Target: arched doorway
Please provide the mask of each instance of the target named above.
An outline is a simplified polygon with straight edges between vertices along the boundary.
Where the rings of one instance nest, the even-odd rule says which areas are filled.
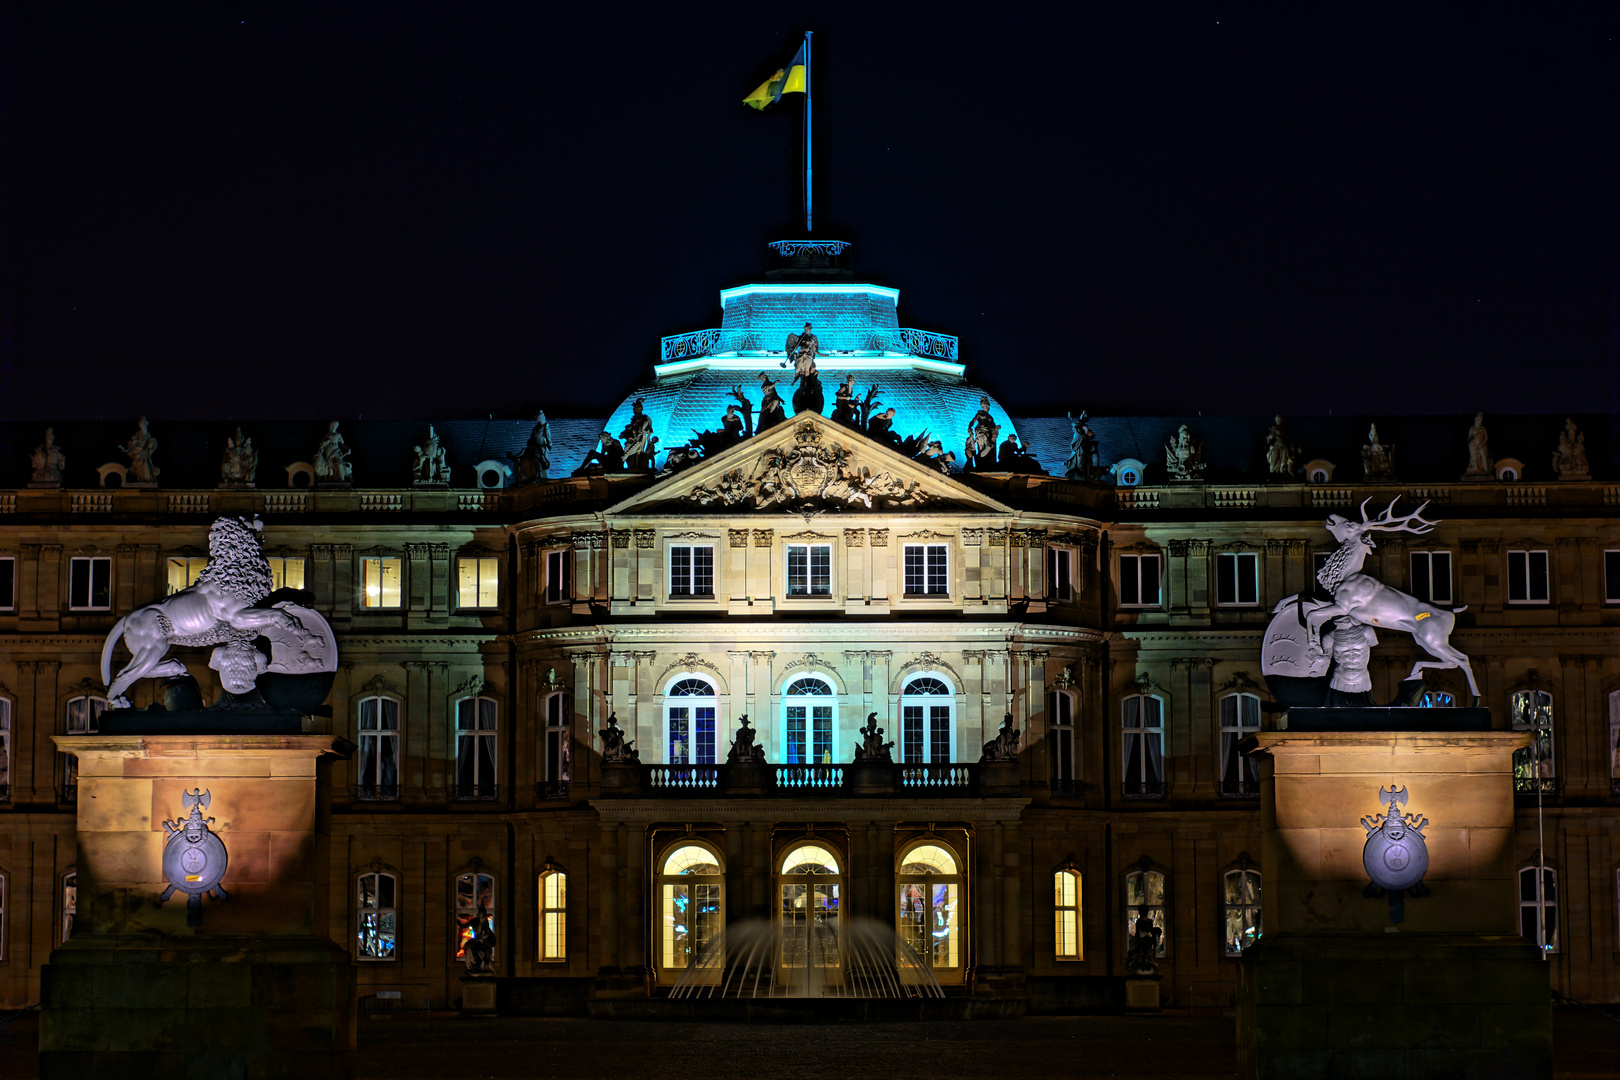
[[[660,863],[657,881],[660,927],[660,939],[657,960],[659,982],[673,983],[711,947],[721,947],[725,921],[724,896],[724,862],[718,852],[706,844],[688,841],[668,851]],[[718,979],[724,964],[709,963],[693,975],[705,980]]]
[[[938,838],[928,838],[904,849],[898,861],[898,906],[896,927],[901,939],[917,954],[941,984],[959,984],[963,981],[966,956],[966,909],[961,856]]]
[[[779,864],[778,913],[780,932],[777,979],[780,988],[799,993],[842,984],[842,959],[840,945],[843,876],[838,856],[820,843],[800,843],[790,849]]]

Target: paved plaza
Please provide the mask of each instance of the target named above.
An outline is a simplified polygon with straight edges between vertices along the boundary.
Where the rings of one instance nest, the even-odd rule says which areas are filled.
[[[1232,1078],[1236,1069],[1231,1017],[1201,1013],[1194,1017],[1174,1013],[1156,1017],[1034,1017],[1008,1022],[807,1025],[638,1023],[563,1019],[464,1019],[446,1014],[361,1022],[359,1076],[365,1080],[482,1080],[516,1078],[691,1080],[762,1080],[775,1077],[812,1080],[925,1076],[933,1080],[1052,1080],[1070,1077],[1192,1078]],[[1555,1011],[1556,1075],[1560,1080],[1593,1080],[1620,1077],[1620,1008],[1610,1008],[1613,1017],[1587,1009],[1561,1008]],[[36,1076],[37,1013],[0,1024],[0,1078],[30,1080]]]

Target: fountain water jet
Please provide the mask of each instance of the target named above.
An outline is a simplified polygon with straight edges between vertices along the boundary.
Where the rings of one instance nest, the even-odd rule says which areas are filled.
[[[874,919],[859,918],[787,923],[764,920],[746,920],[727,926],[723,934],[700,953],[671,989],[670,998],[878,998],[882,999],[943,998],[944,992],[923,958],[890,927]]]

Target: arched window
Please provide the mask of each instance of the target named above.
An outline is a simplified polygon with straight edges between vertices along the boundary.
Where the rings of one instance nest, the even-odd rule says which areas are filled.
[[[1261,873],[1257,870],[1240,868],[1225,872],[1223,898],[1224,920],[1224,953],[1228,956],[1237,956],[1261,937]]]
[[[463,698],[456,702],[456,755],[455,796],[459,799],[495,799],[497,792],[496,754],[498,708],[495,699],[480,696]]]
[[[657,887],[660,916],[661,941],[658,955],[659,967],[665,981],[672,981],[688,968],[709,946],[719,946],[725,921],[723,864],[720,855],[706,845],[688,843],[669,851],[661,864]],[[718,976],[723,964],[707,964],[706,969]]]
[[[1529,731],[1534,733],[1532,745],[1514,752],[1513,761],[1515,790],[1523,792],[1556,792],[1556,769],[1554,755],[1554,711],[1552,694],[1539,690],[1519,690],[1510,695],[1511,728],[1516,731]]]
[[[783,751],[785,764],[830,763],[835,761],[836,698],[833,685],[821,676],[805,675],[794,679],[785,689],[783,695]]]
[[[904,685],[901,697],[901,742],[902,762],[909,764],[932,763],[948,763],[952,761],[954,693],[951,687],[942,677],[932,674],[912,676]]]
[[[565,961],[567,949],[567,873],[550,865],[549,860],[538,879],[539,913],[539,959],[544,962]]]
[[[66,703],[66,735],[95,734],[99,729],[99,718],[108,706],[106,699],[99,696],[85,695],[72,698]],[[73,755],[58,752],[59,774],[61,778],[60,800],[64,803],[76,803],[77,791],[78,759]]]
[[[1558,932],[1558,905],[1557,872],[1549,867],[1528,866],[1519,870],[1519,898],[1521,934],[1546,952],[1553,953],[1560,951]]]
[[[960,861],[955,853],[937,841],[926,841],[908,848],[899,859],[899,898],[897,924],[902,939],[913,949],[941,983],[961,982],[965,960],[965,915]]]
[[[1165,792],[1163,760],[1163,702],[1158,696],[1147,694],[1135,694],[1124,698],[1122,704],[1122,755],[1123,759],[1122,792],[1127,797],[1162,797]]]
[[[1083,950],[1080,916],[1081,912],[1082,880],[1078,869],[1066,868],[1054,872],[1054,905],[1055,915],[1054,948],[1056,958],[1062,960],[1083,960]]]
[[[839,920],[842,877],[838,856],[821,844],[807,843],[793,847],[779,865],[779,916],[781,924],[780,975],[786,985],[824,985],[840,981]]]
[[[544,700],[545,729],[544,796],[548,798],[566,798],[569,792],[571,747],[570,728],[572,713],[570,694],[561,691],[548,694]]]
[[[1166,955],[1168,932],[1166,921],[1165,876],[1161,871],[1143,865],[1125,875],[1125,927],[1128,943],[1140,918],[1147,917],[1161,932],[1156,952],[1160,958]]]
[[[473,870],[459,874],[455,880],[453,927],[455,945],[454,958],[459,961],[465,960],[468,943],[486,925],[491,933],[496,931],[495,921],[496,913],[494,876],[477,868]]]
[[[695,764],[713,764],[716,760],[716,731],[717,695],[713,685],[702,677],[686,676],[675,681],[665,693],[667,763],[680,765]]]
[[[1238,747],[1243,739],[1260,730],[1261,701],[1257,695],[1245,692],[1227,694],[1220,699],[1219,794],[1224,797],[1256,797],[1259,793],[1258,778],[1254,763],[1239,752]]]
[[[394,698],[382,696],[369,696],[361,699],[358,706],[357,731],[358,736],[356,798],[363,799],[390,800],[399,799],[399,760],[400,702]]]
[[[1048,736],[1052,789],[1055,794],[1078,795],[1075,729],[1075,695],[1069,691],[1058,690],[1048,693]]]
[[[357,876],[357,900],[356,915],[358,960],[367,961],[394,960],[396,956],[397,932],[397,901],[398,883],[395,874],[381,871],[370,871]]]
[[[75,925],[77,902],[77,880],[76,869],[71,869],[61,878],[61,941],[65,942],[73,936]]]

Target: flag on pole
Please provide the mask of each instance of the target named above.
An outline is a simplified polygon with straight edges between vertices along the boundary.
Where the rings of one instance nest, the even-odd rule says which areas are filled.
[[[784,93],[806,93],[806,48],[802,44],[793,59],[785,69],[780,69],[770,78],[744,99],[744,103],[758,110],[762,110],[768,106],[777,102]]]

